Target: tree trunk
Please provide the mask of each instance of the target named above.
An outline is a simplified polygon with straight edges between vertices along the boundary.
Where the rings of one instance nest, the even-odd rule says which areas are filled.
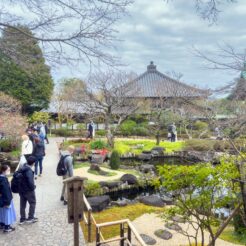
[[[107,131],[106,138],[107,136],[107,141],[108,145],[112,148],[114,148],[114,136],[109,128]]]
[[[156,145],[159,146],[160,142],[160,135],[159,130],[156,135]]]

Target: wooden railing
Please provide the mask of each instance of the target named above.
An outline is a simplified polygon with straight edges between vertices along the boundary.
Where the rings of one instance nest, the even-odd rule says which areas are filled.
[[[92,227],[94,223],[94,225],[96,229],[96,246],[100,246],[109,243],[118,241],[120,246],[129,245],[127,246],[132,246],[132,243],[133,235],[140,246],[146,246],[145,242],[143,240],[137,231],[132,223],[127,219],[110,222],[108,222],[97,224],[92,214],[92,209],[85,196],[84,197],[84,205],[86,209],[84,213],[84,219],[85,227],[86,225],[88,231],[87,240],[89,242],[93,242],[92,235]],[[119,237],[107,240],[105,240],[102,234],[101,229],[105,227],[115,226],[119,225],[120,229],[120,233]]]

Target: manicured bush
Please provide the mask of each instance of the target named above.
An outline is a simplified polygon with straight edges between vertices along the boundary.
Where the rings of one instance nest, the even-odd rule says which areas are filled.
[[[193,139],[195,140],[190,140],[186,141],[184,150],[189,151],[208,151],[213,150],[214,145],[214,141],[210,140],[201,140]]]
[[[106,136],[106,131],[104,130],[97,130],[96,133],[97,136]]]
[[[52,133],[58,136],[66,137],[70,136],[74,136],[73,135],[72,131],[65,128],[61,128],[59,129],[54,129],[53,128]]]
[[[100,183],[94,182],[87,182],[85,185],[85,195],[88,196],[96,196],[101,194],[102,190],[100,185],[98,184]]]
[[[120,164],[120,157],[118,152],[114,150],[111,155],[110,159],[110,163],[109,164],[111,168],[111,169],[116,170],[119,168]]]
[[[107,148],[107,144],[103,141],[101,140],[98,140],[91,142],[90,146],[92,150],[93,149],[102,149]]]
[[[122,135],[126,136],[133,135],[134,131],[134,129],[137,125],[138,124],[134,121],[132,120],[128,120],[124,122],[123,122],[120,127],[120,131]]]
[[[194,129],[200,131],[204,130],[208,128],[208,124],[206,122],[198,121],[194,123]]]
[[[9,139],[1,139],[0,142],[0,150],[3,152],[10,152],[16,149],[17,147],[15,143],[14,143]]]
[[[133,131],[133,135],[140,136],[148,136],[149,135],[149,131],[146,127],[142,126],[138,126],[134,128]]]

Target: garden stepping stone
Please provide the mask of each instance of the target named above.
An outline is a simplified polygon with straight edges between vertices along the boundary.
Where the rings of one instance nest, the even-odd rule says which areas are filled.
[[[150,195],[152,196],[145,196],[140,198],[139,201],[144,204],[147,205],[158,207],[164,207],[166,204],[164,202],[159,196],[155,195]]]
[[[177,215],[172,217],[172,221],[173,221],[177,223],[185,223],[185,218],[184,218],[180,216]]]
[[[144,242],[148,245],[155,245],[156,244],[156,240],[153,238],[145,234],[140,234],[140,235]]]
[[[174,230],[178,232],[183,230],[182,229],[177,223],[169,222],[165,224],[165,227],[171,230]]]
[[[168,240],[172,238],[172,233],[169,232],[169,231],[161,229],[158,230],[153,233],[158,237],[165,240]]]

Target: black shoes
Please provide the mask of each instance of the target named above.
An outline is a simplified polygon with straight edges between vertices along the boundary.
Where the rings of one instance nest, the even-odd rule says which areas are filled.
[[[21,225],[25,223],[26,221],[26,219],[20,219],[19,225]]]
[[[28,218],[26,221],[26,223],[30,223],[28,224],[33,223],[34,223],[38,221],[38,218],[34,218],[36,217],[32,218]]]
[[[4,231],[2,232],[7,233],[8,233],[16,230],[14,229],[16,228],[9,226],[5,226]]]
[[[64,205],[67,205],[67,201],[64,200]]]
[[[61,196],[60,201],[64,201],[64,196]]]

